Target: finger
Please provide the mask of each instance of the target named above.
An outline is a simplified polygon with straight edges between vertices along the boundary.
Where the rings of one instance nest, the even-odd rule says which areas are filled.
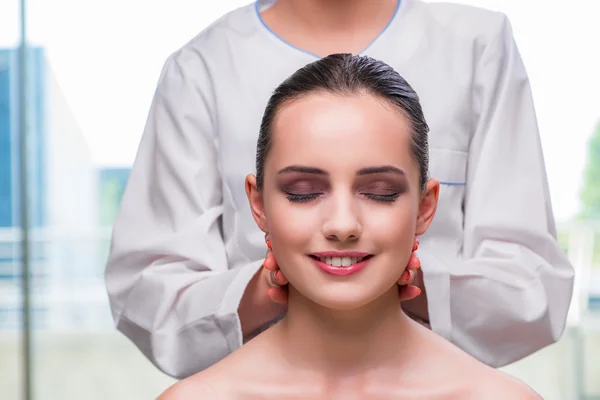
[[[275,269],[277,270],[271,270],[269,273],[269,282],[271,287],[275,287],[284,286],[288,284],[287,280],[280,269]]]
[[[278,287],[274,288],[270,288],[267,290],[267,294],[273,302],[281,304],[286,304],[288,300],[288,298],[287,287]]]
[[[282,270],[278,269],[277,272],[277,283],[278,281],[280,285],[286,285],[291,282],[289,281],[288,281],[284,274]]]
[[[281,270],[282,269],[277,269],[277,271],[275,273],[275,277],[278,284],[284,286],[282,285],[287,285],[289,282]]]
[[[278,268],[277,263],[273,254],[271,251],[268,251],[266,255],[265,260],[263,263],[263,267],[268,270],[273,271],[277,269]]]
[[[416,286],[412,285],[407,285],[403,286],[399,286],[399,295],[400,301],[407,301],[412,300],[421,294],[421,289]]]
[[[270,270],[269,275],[269,286],[273,287],[277,287],[281,286],[277,281],[276,275],[277,271],[278,270]]]
[[[284,286],[288,284],[289,283],[287,279],[283,273],[280,269],[277,269],[271,273],[274,281],[277,286]]]
[[[416,253],[413,252],[410,257],[408,263],[407,268],[410,270],[416,270],[421,267],[421,262],[419,258]]]
[[[405,269],[397,283],[400,285],[406,285],[412,282],[413,278],[414,280],[415,273],[414,271],[409,269]]]

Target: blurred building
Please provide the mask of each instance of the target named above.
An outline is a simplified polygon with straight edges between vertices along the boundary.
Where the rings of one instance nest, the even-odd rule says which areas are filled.
[[[31,47],[27,54],[27,90],[28,176],[27,181],[29,216],[34,322],[44,326],[52,325],[52,321],[60,321],[60,305],[66,300],[62,297],[68,287],[98,268],[82,260],[90,260],[89,253],[97,251],[94,244],[84,238],[92,236],[97,224],[97,172],[92,160],[90,151],[47,62],[43,48]],[[19,83],[19,52],[17,48],[0,48],[0,329],[17,325],[20,312],[20,231],[21,219],[19,134],[20,127],[18,87]],[[73,237],[85,239],[79,245],[73,243]]]
[[[19,129],[20,131],[18,88],[19,82],[18,49],[0,49],[0,228],[10,228],[20,226],[20,203],[19,188],[20,176]],[[45,72],[43,54],[43,49],[35,48],[28,53],[29,60],[28,79],[29,83],[28,98],[28,121],[30,132],[28,165],[30,173],[29,177],[30,203],[29,217],[31,227],[40,227],[44,225],[46,215],[44,203],[46,184],[46,177],[43,171],[46,159],[44,150],[45,124],[45,109],[44,105],[45,85]]]
[[[130,172],[130,168],[126,167],[100,167],[98,172],[99,178],[99,212],[100,210],[99,221],[101,227],[111,227],[116,217],[121,199],[123,195]]]

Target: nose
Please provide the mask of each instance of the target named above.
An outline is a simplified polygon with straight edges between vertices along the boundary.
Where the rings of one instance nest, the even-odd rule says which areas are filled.
[[[326,214],[322,228],[322,233],[327,239],[342,242],[355,240],[359,238],[362,232],[362,226],[358,214],[358,210],[351,196],[340,196],[331,203],[331,207],[326,210]]]

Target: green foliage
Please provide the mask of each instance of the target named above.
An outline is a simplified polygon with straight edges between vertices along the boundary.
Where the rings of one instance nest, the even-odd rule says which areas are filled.
[[[123,188],[120,181],[118,179],[112,178],[113,179],[108,179],[102,183],[100,190],[100,220],[101,226],[111,226],[117,214],[119,208],[119,204],[123,193]]]
[[[584,174],[583,186],[580,193],[580,197],[582,204],[582,210],[580,216],[583,219],[589,219],[600,220],[600,122],[588,143],[588,152],[587,163]]]
[[[580,197],[582,208],[578,218],[587,221],[600,221],[600,124],[599,122],[588,143],[587,163],[584,171],[583,184],[582,188],[580,192]],[[592,261],[592,266],[600,269],[600,233],[596,233],[594,241],[594,245]]]

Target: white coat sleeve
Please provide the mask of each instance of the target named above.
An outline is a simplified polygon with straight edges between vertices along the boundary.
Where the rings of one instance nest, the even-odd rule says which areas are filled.
[[[169,376],[183,378],[203,370],[226,356],[243,343],[237,308],[246,286],[261,265],[261,261],[229,270],[220,225],[222,211],[222,185],[217,152],[218,142],[213,129],[215,111],[212,86],[202,59],[196,55],[179,52],[168,58],[161,75],[138,151],[114,227],[110,254],[106,269],[105,278],[113,316],[119,330],[132,340],[148,359]]]
[[[423,265],[424,281],[428,298],[431,328],[480,360],[493,367],[500,367],[518,360],[556,341],[563,334],[572,294],[574,270],[558,245],[541,145],[528,77],[515,43],[509,22],[505,17],[500,32],[482,53],[473,81],[473,134],[469,148],[464,203],[464,234],[461,253],[454,260],[434,256],[435,249],[424,249],[419,252]]]

